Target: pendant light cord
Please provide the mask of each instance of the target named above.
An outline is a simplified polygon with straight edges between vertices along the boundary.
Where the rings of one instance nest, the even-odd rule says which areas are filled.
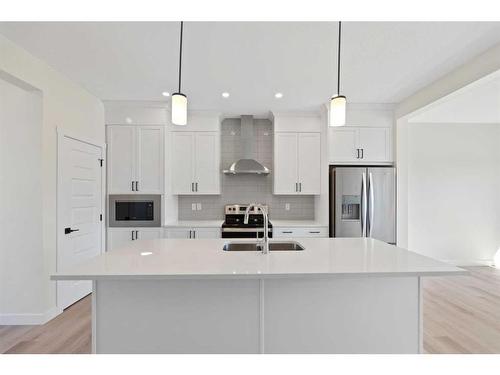
[[[178,84],[179,82],[178,88],[178,92],[181,93],[181,81],[182,63],[182,53],[183,35],[183,21],[181,21],[180,34],[180,44],[179,63],[179,75]]]
[[[340,63],[341,43],[341,21],[339,21],[338,24],[339,28],[338,29],[338,66],[338,71],[337,90],[337,95],[340,95],[340,74],[341,70]]]

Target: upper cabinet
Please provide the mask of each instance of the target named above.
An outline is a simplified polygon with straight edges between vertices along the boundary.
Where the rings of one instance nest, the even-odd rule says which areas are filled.
[[[171,169],[172,193],[179,195],[199,195],[220,194],[220,133],[212,131],[208,132],[200,131],[174,131],[172,134],[170,151],[171,149],[172,171]]]
[[[392,133],[391,128],[363,127],[340,127],[329,129],[329,160],[330,164],[337,163],[389,163],[393,161],[392,156]]]
[[[348,126],[340,127],[328,127],[328,158],[329,164],[388,164],[393,162],[392,130],[394,122],[394,115],[392,106],[388,105],[376,105],[372,104],[360,105],[356,105],[350,104],[347,108],[346,121]]]
[[[295,132],[276,132],[274,136],[274,194],[293,195],[316,195],[321,193],[321,137],[320,133],[314,132],[307,132],[303,133]]]
[[[108,175],[108,194],[163,194],[164,145],[164,126],[139,126],[109,125],[107,129]]]

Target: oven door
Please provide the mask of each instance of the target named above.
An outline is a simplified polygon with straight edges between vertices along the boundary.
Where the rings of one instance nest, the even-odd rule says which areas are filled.
[[[109,227],[161,227],[161,195],[109,195]]]

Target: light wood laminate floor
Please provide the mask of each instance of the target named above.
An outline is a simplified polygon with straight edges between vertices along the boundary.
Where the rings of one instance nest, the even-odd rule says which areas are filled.
[[[423,289],[424,313],[423,319],[424,327],[424,349],[426,353],[500,353],[500,270],[488,267],[469,267],[470,274],[466,276],[424,278]],[[43,326],[0,326],[0,353],[91,353],[91,298],[87,297],[67,309],[60,315]]]

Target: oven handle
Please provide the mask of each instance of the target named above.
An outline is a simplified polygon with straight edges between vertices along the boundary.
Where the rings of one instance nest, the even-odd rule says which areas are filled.
[[[238,232],[247,233],[258,232],[262,233],[264,232],[264,228],[222,228],[222,232]],[[272,228],[268,228],[268,232],[272,232],[273,230]]]

